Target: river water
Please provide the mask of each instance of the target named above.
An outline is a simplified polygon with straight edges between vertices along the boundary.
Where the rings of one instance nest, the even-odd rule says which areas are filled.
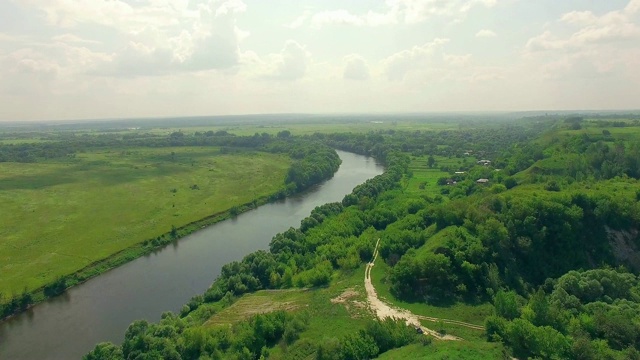
[[[177,311],[193,296],[204,292],[220,272],[222,266],[257,250],[268,249],[269,242],[274,235],[291,227],[298,227],[302,219],[309,215],[312,209],[325,203],[339,201],[357,185],[383,172],[383,168],[374,159],[345,152],[337,151],[343,163],[333,178],[304,193],[279,202],[265,205],[232,219],[215,224],[192,234],[171,245],[150,255],[142,257],[99,276],[0,324],[0,359],[79,359],[99,342],[108,341],[120,343],[129,324],[136,319],[158,320],[163,311]]]

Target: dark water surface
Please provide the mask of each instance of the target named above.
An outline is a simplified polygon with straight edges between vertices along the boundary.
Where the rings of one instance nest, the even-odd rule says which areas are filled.
[[[240,215],[235,219],[217,223],[190,235],[154,254],[137,259],[69,290],[64,294],[36,306],[24,313],[0,324],[0,359],[79,359],[99,342],[107,341],[121,343],[127,326],[134,320],[143,318],[156,322],[164,311],[177,311],[193,296],[204,292],[219,273],[222,266],[259,249],[267,249],[271,239],[276,233],[284,231],[290,227],[298,227],[301,221],[317,206],[330,202],[339,201],[357,185],[383,172],[383,168],[371,158],[338,151],[343,164],[333,178],[303,194],[277,203],[269,204]]]

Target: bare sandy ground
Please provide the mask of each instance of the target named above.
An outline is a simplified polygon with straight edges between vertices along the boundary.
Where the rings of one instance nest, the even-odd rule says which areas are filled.
[[[407,310],[394,308],[379,299],[375,289],[371,281],[371,268],[373,267],[378,254],[379,238],[375,248],[373,259],[367,266],[365,270],[365,276],[364,281],[367,294],[367,301],[370,308],[380,320],[388,317],[405,320],[408,325],[422,330],[425,335],[430,335],[437,339],[444,340],[462,340],[461,338],[450,335],[443,335],[436,331],[423,326],[420,322],[420,319],[432,321],[440,321],[440,319],[434,318],[430,318],[416,315]],[[468,324],[476,327],[477,325]]]

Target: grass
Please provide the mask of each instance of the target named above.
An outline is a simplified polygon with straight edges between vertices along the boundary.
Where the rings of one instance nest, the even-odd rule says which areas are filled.
[[[153,239],[171,230],[172,226],[179,227],[233,207],[273,193],[281,187],[290,162],[286,156],[262,153],[220,154],[217,149],[208,147],[137,149],[138,148],[83,153],[63,161],[27,164],[21,163],[0,163],[0,201],[4,215],[0,219],[0,273],[0,293],[9,295],[38,288],[62,276],[76,272],[88,265],[149,239]]]
[[[479,360],[510,359],[510,357],[504,354],[503,346],[499,343],[458,341],[433,341],[430,345],[426,346],[418,344],[413,344],[397,349],[391,350],[378,357],[379,360],[404,360],[408,359],[417,360]]]
[[[274,135],[281,131],[287,130],[296,135],[307,135],[315,133],[364,133],[381,130],[385,131],[389,130],[400,131],[433,130],[452,130],[460,128],[457,122],[452,123],[444,121],[440,122],[404,121],[382,121],[382,123],[378,123],[367,120],[363,120],[359,121],[350,119],[348,120],[342,119],[338,121],[322,120],[316,121],[309,119],[297,121],[285,121],[280,123],[260,124],[244,124],[234,125],[226,124],[222,125],[183,127],[159,127],[152,129],[128,130],[123,130],[118,133],[150,133],[160,135],[167,135],[177,131],[181,131],[186,134],[192,134],[196,132],[217,131],[226,131],[230,133],[242,136],[266,133]]]
[[[208,311],[214,314],[203,322],[201,326],[209,327],[214,326],[226,326],[248,318],[253,315],[277,310],[298,311],[306,311],[309,315],[309,321],[308,328],[301,333],[299,339],[293,344],[289,346],[280,345],[270,350],[270,359],[303,359],[313,355],[316,349],[316,344],[335,338],[340,338],[363,328],[366,320],[372,316],[362,305],[366,300],[366,293],[364,289],[364,265],[356,270],[347,272],[336,272],[330,285],[322,288],[305,289],[265,290],[243,295],[231,305],[223,309],[217,303],[204,305],[212,310],[198,309],[202,314]],[[192,316],[199,317],[198,313]]]
[[[277,310],[284,310],[296,312],[303,311],[309,313],[309,327],[301,333],[299,339],[291,345],[281,343],[269,350],[270,358],[276,360],[299,359],[315,359],[315,352],[319,344],[346,336],[364,328],[365,322],[373,316],[363,305],[366,301],[366,293],[363,286],[364,264],[357,269],[349,272],[340,271],[336,272],[330,285],[322,288],[306,289],[269,290],[243,295],[226,308],[218,303],[204,305],[196,312],[212,314],[201,320],[202,326],[226,326],[248,318],[254,314]],[[428,346],[416,344],[393,350],[381,355],[379,359],[503,359],[503,346],[499,344],[485,342],[485,332],[451,324],[443,324],[425,321],[426,326],[438,330],[442,328],[448,333],[462,337],[464,341],[434,341]],[[419,304],[408,304],[397,301],[390,301],[397,306],[402,306],[422,315],[438,316],[481,324],[487,310],[483,308],[459,304],[451,308],[440,309]],[[378,261],[373,269],[374,283],[379,295],[385,294],[389,302],[388,288],[376,281],[382,277],[377,273],[386,271],[382,261]],[[200,317],[195,312],[193,316]]]
[[[394,306],[409,310],[417,315],[447,319],[456,320],[478,325],[484,325],[484,319],[492,313],[493,309],[491,304],[483,304],[475,305],[471,304],[459,303],[449,306],[435,306],[424,303],[416,303],[408,302],[397,299],[391,294],[389,285],[386,280],[386,274],[389,268],[384,262],[378,259],[372,270],[372,282],[377,292],[379,297]],[[451,334],[465,338],[462,334],[458,335],[457,331],[452,331]],[[431,323],[432,328],[435,323]]]
[[[439,195],[443,187],[437,185],[438,179],[444,177],[450,178],[450,173],[440,170],[441,167],[448,167],[453,171],[458,171],[458,169],[466,164],[474,164],[476,160],[474,157],[456,158],[451,158],[440,156],[434,156],[436,163],[433,168],[428,168],[428,156],[413,156],[409,165],[409,169],[413,175],[404,181],[405,193],[409,195],[432,195],[430,196]]]
[[[243,296],[231,305],[213,316],[203,324],[205,326],[228,325],[248,318],[254,315],[264,313],[280,310],[293,311],[306,308],[314,295],[315,290],[299,289],[289,289],[285,290],[264,290],[249,294]]]
[[[364,265],[352,272],[336,272],[329,287],[309,289],[268,290],[243,295],[230,306],[223,308],[216,306],[220,303],[203,305],[213,314],[200,326],[226,326],[245,319],[255,314],[276,310],[303,311],[309,313],[309,325],[296,342],[288,346],[282,343],[270,349],[270,359],[278,360],[293,359],[315,359],[315,354],[318,344],[340,338],[364,328],[365,322],[373,316],[366,308],[360,305],[366,301],[366,293],[363,286]],[[425,321],[425,326],[439,330],[442,326],[446,332],[463,338],[463,341],[433,341],[430,345],[426,346],[416,344],[393,350],[381,355],[380,359],[502,359],[503,348],[501,344],[486,343],[484,332],[456,325],[436,323]],[[465,305],[456,305],[452,309],[436,311],[430,307],[417,307],[410,304],[404,308],[411,308],[415,313],[432,316],[441,316],[464,321],[474,320],[482,324],[483,312]],[[388,292],[385,287],[374,281],[379,294]],[[374,267],[374,271],[384,269],[380,260]],[[397,301],[392,301],[395,306],[408,305]],[[467,316],[466,311],[471,311],[471,316]],[[380,276],[374,273],[374,280]],[[198,309],[205,313],[207,309]]]

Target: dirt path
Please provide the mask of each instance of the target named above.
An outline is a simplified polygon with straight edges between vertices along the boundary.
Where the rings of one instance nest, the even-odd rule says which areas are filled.
[[[465,326],[479,330],[485,330],[482,326],[475,325],[453,320],[435,318],[416,315],[407,310],[394,308],[390,306],[378,298],[376,291],[371,280],[371,269],[374,265],[378,254],[379,238],[374,251],[373,259],[366,267],[364,280],[368,304],[372,311],[381,319],[388,317],[399,319],[404,319],[408,325],[413,326],[422,330],[424,334],[430,335],[441,340],[462,340],[461,338],[450,335],[443,335],[436,331],[423,326],[419,320],[435,321],[440,321],[447,323]]]

